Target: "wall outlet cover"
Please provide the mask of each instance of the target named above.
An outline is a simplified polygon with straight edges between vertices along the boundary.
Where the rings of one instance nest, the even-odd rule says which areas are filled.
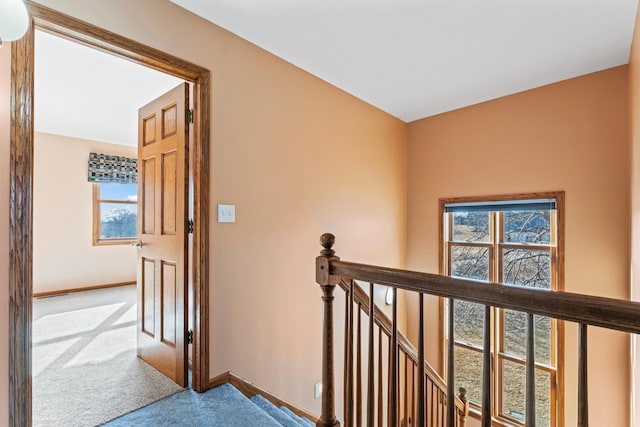
[[[314,387],[314,395],[315,399],[317,399],[321,397],[322,393],[322,383],[320,382],[318,383],[316,383]]]

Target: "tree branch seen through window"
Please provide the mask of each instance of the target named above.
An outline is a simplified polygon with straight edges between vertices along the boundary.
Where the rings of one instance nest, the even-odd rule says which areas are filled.
[[[94,214],[93,228],[94,244],[98,245],[103,244],[125,244],[137,239],[137,184],[103,183],[94,183]]]
[[[557,288],[557,213],[556,209],[527,209],[525,200],[522,209],[512,207],[501,210],[493,206],[485,211],[476,207],[466,212],[463,205],[444,213],[442,226],[444,231],[443,249],[445,274],[457,277],[489,282],[546,289]],[[454,301],[454,337],[455,387],[466,387],[468,397],[476,411],[480,411],[482,384],[482,355],[485,350],[491,352],[494,375],[494,412],[492,416],[495,420],[524,426],[525,406],[526,336],[526,313],[492,308],[493,328],[490,349],[483,349],[484,306],[463,301]],[[534,315],[536,383],[536,426],[557,426],[555,399],[558,387],[556,330],[558,321]]]

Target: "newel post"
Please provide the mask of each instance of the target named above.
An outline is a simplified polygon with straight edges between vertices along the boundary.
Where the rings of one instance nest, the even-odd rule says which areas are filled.
[[[324,315],[322,344],[323,348],[322,385],[323,383],[322,402],[322,411],[321,416],[316,425],[318,427],[332,427],[340,425],[335,416],[334,373],[333,359],[334,355],[333,346],[333,310],[334,290],[339,281],[339,277],[330,275],[330,262],[339,260],[332,248],[335,242],[335,236],[326,232],[320,238],[320,242],[323,248],[320,255],[316,259],[316,280],[323,292],[322,299],[324,303]]]
[[[459,421],[458,425],[461,427],[466,427],[466,419],[469,412],[469,404],[467,398],[467,390],[463,387],[459,387],[459,393],[458,397],[459,397],[463,404],[463,409],[459,413]]]

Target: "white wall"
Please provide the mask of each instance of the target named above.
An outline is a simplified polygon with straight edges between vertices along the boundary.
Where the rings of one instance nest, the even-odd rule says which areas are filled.
[[[92,184],[87,181],[87,163],[90,152],[137,157],[137,148],[42,133],[36,133],[34,153],[34,193],[33,294],[124,282],[134,282],[136,278],[136,250],[129,244],[123,245],[93,246],[92,237]]]

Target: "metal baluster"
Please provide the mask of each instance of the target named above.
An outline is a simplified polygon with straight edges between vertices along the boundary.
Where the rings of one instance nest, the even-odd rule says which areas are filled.
[[[425,371],[424,340],[424,313],[423,294],[419,292],[418,304],[419,302],[418,335],[418,379],[419,377],[418,386],[418,412],[416,421],[416,425],[422,427],[425,425]]]
[[[390,364],[389,368],[390,372],[390,403],[390,427],[397,427],[398,415],[398,359],[397,350],[398,346],[397,323],[397,288],[392,288],[393,301],[392,308],[392,333],[390,347]]]
[[[361,346],[361,306],[359,303],[357,306],[357,328],[356,341],[357,339],[356,348],[356,426],[361,427],[362,425],[362,376],[361,361],[362,357]]]
[[[349,322],[347,350],[348,355],[347,364],[347,406],[345,420],[345,424],[348,426],[353,426],[354,414],[354,407],[353,394],[354,390],[353,377],[353,332],[354,318],[353,314],[354,306],[354,281],[350,279],[349,288],[349,298],[348,302],[349,308],[349,317],[348,324]]]
[[[405,426],[408,424],[408,406],[409,408],[408,401],[408,366],[409,359],[407,353],[404,353],[404,394],[403,403],[404,411],[403,415]]]
[[[535,406],[536,402],[535,389],[535,341],[534,318],[533,314],[527,313],[527,342],[526,365],[526,427],[535,427],[536,423],[536,410]]]
[[[349,356],[349,339],[350,321],[349,323],[350,315],[350,291],[346,289],[345,294],[345,306],[344,339],[344,343],[343,384],[343,415],[346,420],[348,411],[348,389],[349,367]]]
[[[491,349],[490,345],[491,333],[491,310],[490,306],[485,306],[484,332],[483,347],[483,378],[482,401],[482,427],[491,427],[492,411],[491,380]]]
[[[383,395],[383,389],[382,354],[382,328],[378,327],[378,403],[378,412],[377,410],[378,418],[378,427],[382,427],[383,423],[383,403],[382,399]]]
[[[454,427],[455,415],[455,386],[454,343],[454,300],[449,298],[449,314],[448,335],[449,339],[448,342],[448,357],[447,392],[447,426]]]
[[[370,282],[369,293],[369,297],[370,301],[369,306],[369,327],[368,336],[369,340],[368,345],[368,379],[367,402],[367,427],[374,427],[374,403],[375,397],[374,374],[374,306],[375,308],[374,299],[374,284]]]

